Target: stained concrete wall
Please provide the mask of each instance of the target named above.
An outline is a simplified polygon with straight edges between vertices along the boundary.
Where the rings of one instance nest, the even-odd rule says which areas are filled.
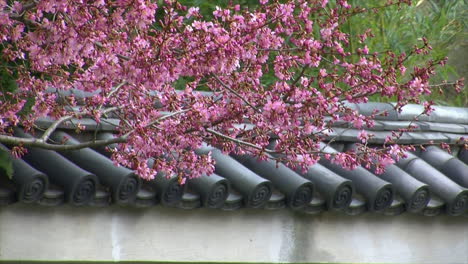
[[[158,207],[147,209],[113,207],[105,208],[47,207],[19,205],[0,208],[0,260],[143,260],[166,261],[208,261],[291,262],[414,263],[468,263],[468,217],[437,217],[431,218],[406,214],[395,217],[387,217],[379,215],[368,215],[353,217],[330,213],[314,216],[303,215],[284,210],[279,211],[245,210],[230,212],[207,210],[183,210]]]

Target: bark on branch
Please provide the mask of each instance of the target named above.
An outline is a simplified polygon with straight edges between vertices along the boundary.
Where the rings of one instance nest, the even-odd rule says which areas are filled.
[[[71,115],[65,116],[59,119],[52,124],[44,133],[41,138],[42,142],[47,142],[47,141],[52,133],[56,130],[58,126],[64,122],[71,120],[72,118],[81,117],[88,114],[87,112],[81,112]],[[119,107],[113,107],[106,109],[100,113],[103,115],[111,112],[120,109]]]
[[[95,147],[104,146],[116,143],[123,143],[127,141],[127,137],[125,136],[120,137],[107,140],[98,140],[85,142],[75,145],[66,145],[52,144],[45,142],[41,139],[35,138],[24,138],[13,136],[0,135],[0,142],[5,143],[9,145],[19,145],[27,147],[35,147],[44,149],[57,151],[76,150],[89,147]]]
[[[83,116],[87,114],[86,112],[80,112],[73,115],[63,117],[53,123],[44,133],[40,138],[26,138],[14,136],[0,135],[0,143],[4,143],[8,145],[12,145],[28,147],[34,147],[57,151],[76,150],[89,147],[91,148],[105,146],[116,143],[123,143],[127,142],[128,138],[136,129],[131,130],[122,136],[105,140],[93,140],[74,145],[57,144],[47,143],[48,139],[61,123],[65,122],[73,118]],[[189,111],[189,109],[185,109],[164,115],[149,123],[146,127],[148,127],[167,119]],[[101,112],[104,114],[121,109],[118,107],[112,107]]]
[[[221,85],[222,86],[230,92],[237,96],[239,98],[245,103],[252,108],[258,113],[261,113],[261,111],[256,107],[248,101],[241,95],[238,93],[233,89],[223,82],[217,75],[214,74],[212,75]]]

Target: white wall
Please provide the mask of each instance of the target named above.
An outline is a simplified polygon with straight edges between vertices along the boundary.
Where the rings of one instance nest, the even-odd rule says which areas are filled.
[[[468,217],[435,217],[431,218],[406,214],[395,217],[372,215],[350,217],[330,213],[313,216],[303,215],[284,210],[279,211],[245,210],[230,212],[207,210],[183,210],[158,207],[143,209],[117,207],[101,208],[53,207],[29,206],[21,204],[0,208],[0,260],[130,260],[185,261],[309,262],[396,263],[468,263]]]

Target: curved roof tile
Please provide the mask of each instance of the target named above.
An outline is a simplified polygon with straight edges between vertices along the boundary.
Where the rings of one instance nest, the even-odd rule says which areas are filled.
[[[351,172],[324,160],[304,171],[293,171],[284,165],[271,160],[263,162],[248,156],[230,156],[211,146],[204,146],[196,152],[201,156],[210,152],[216,162],[214,174],[188,180],[185,186],[180,186],[176,178],[168,178],[160,172],[154,180],[141,182],[131,170],[123,167],[116,167],[103,149],[86,149],[63,152],[33,149],[20,160],[13,160],[15,171],[12,180],[0,174],[0,206],[18,202],[31,203],[46,206],[55,206],[65,203],[75,205],[100,207],[115,204],[123,204],[138,207],[162,206],[185,209],[210,208],[217,210],[238,210],[242,208],[277,210],[288,208],[307,214],[317,214],[328,210],[350,215],[359,215],[366,212],[378,212],[389,216],[398,215],[404,212],[433,216],[443,214],[468,216],[468,150],[456,147],[451,154],[435,146],[427,147],[426,151],[411,153],[395,165],[390,165],[382,175],[376,175],[374,170],[359,167]],[[411,132],[405,132],[399,143],[404,144],[415,144],[433,142],[455,143],[462,137],[468,137],[468,108],[436,107],[433,116],[420,116],[417,122],[412,120],[422,111],[422,106],[412,105],[404,107],[400,113],[394,110],[393,105],[388,103],[370,103],[366,104],[348,104],[363,114],[371,114],[375,109],[388,111],[389,115],[379,117],[375,127],[366,129],[374,136],[369,143],[382,144],[391,131],[407,127],[410,123],[418,126]],[[335,139],[325,150],[332,152],[343,151],[351,147],[350,143],[356,142],[359,131],[345,121],[334,125],[328,139]],[[100,138],[110,138],[119,120],[109,119],[99,124],[90,119],[83,119],[79,122],[86,125],[88,131],[97,131]],[[71,122],[60,125],[60,130],[52,135],[53,141],[77,144],[80,140],[71,136],[74,128]],[[41,119],[37,124],[44,128],[50,125],[53,119]],[[17,135],[25,137],[30,136],[17,129]]]

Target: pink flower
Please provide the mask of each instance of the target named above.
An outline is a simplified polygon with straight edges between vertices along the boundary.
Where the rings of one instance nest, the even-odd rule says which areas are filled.
[[[386,156],[382,157],[381,157],[379,161],[380,165],[384,166],[384,167],[395,163],[395,160],[390,157]]]
[[[362,42],[373,34],[369,31],[360,36],[342,31],[350,6],[346,0],[335,0],[337,8],[328,5],[330,1],[274,1],[260,0],[260,7],[240,10],[239,5],[214,10],[215,20],[202,18],[199,7],[185,7],[168,1],[126,0],[68,1],[42,0],[24,13],[24,18],[38,24],[26,31],[23,22],[11,19],[7,12],[23,13],[22,1],[0,1],[0,36],[2,43],[2,62],[12,65],[18,87],[15,92],[4,95],[12,99],[0,101],[0,135],[11,135],[10,127],[18,125],[31,129],[39,117],[50,116],[56,120],[70,114],[72,108],[85,118],[92,118],[99,122],[109,121],[102,111],[114,107],[119,109],[109,115],[117,119],[116,136],[125,136],[126,141],[111,156],[115,163],[135,170],[141,178],[152,179],[158,171],[169,177],[177,176],[182,184],[188,179],[214,172],[214,162],[209,155],[196,155],[195,151],[205,142],[219,147],[225,152],[243,153],[267,159],[264,150],[273,134],[280,139],[278,144],[291,163],[303,168],[315,163],[319,156],[322,133],[326,133],[333,123],[344,121],[358,129],[372,126],[373,117],[363,117],[351,106],[379,96],[384,100],[396,98],[399,110],[410,101],[417,101],[420,95],[429,93],[429,79],[434,73],[433,67],[423,63],[411,70],[412,78],[409,82],[399,81],[406,71],[404,64],[406,55],[381,54],[377,57],[365,56],[372,53],[366,45],[355,54],[345,51],[354,37]],[[328,153],[323,156],[348,169],[376,160],[385,165],[402,156],[409,147],[393,145],[379,152],[369,150],[369,158],[360,156],[355,152],[333,154]],[[47,92],[50,87],[66,93],[72,89],[93,94],[85,98],[56,97],[56,93]],[[357,137],[365,144],[372,135],[363,129]],[[214,95],[203,96],[197,92],[201,89],[209,89]],[[425,113],[433,111],[430,103],[424,103]],[[148,168],[146,160],[155,158],[154,166]],[[425,54],[430,47],[423,47],[414,51]],[[319,27],[320,36],[313,35],[314,27]],[[32,105],[26,104],[26,99],[34,98]],[[385,144],[390,144],[392,137],[388,137]],[[398,131],[391,134],[398,139]]]
[[[401,150],[399,146],[394,144],[395,145],[391,145],[389,150],[388,152],[391,156],[395,157],[398,156],[401,151]]]
[[[415,77],[411,82],[410,80],[410,88],[415,89],[415,90],[420,92],[423,91],[424,87],[424,83],[422,81],[419,77]]]
[[[403,75],[405,74],[407,69],[406,70],[406,66],[405,68],[402,64],[402,67],[401,65],[399,69],[402,76]]]
[[[432,106],[433,106],[433,102],[427,102],[427,101],[423,103],[424,107],[424,114],[429,115],[435,110]]]
[[[326,69],[320,69],[319,71],[319,75],[322,77],[326,77],[328,75]]]
[[[190,7],[188,10],[186,17],[186,18],[195,17],[199,16],[200,15],[199,12],[199,7]]]
[[[358,137],[362,143],[366,143],[370,136],[367,132],[368,131],[362,130],[361,130],[358,135]]]
[[[325,8],[328,3],[328,0],[322,0],[321,3],[321,7],[324,8]]]
[[[364,54],[369,54],[369,50],[367,46],[367,45],[362,49],[364,50],[362,50]]]
[[[320,33],[323,39],[325,40],[329,40],[331,37],[332,33],[332,29],[330,28],[324,28],[320,30]]]

